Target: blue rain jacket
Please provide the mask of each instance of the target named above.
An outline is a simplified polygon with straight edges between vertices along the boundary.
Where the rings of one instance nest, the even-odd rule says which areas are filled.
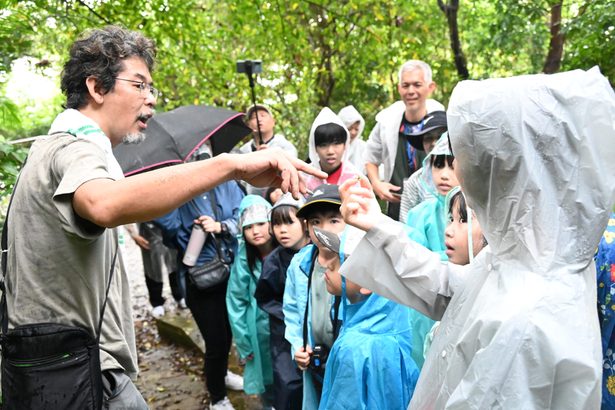
[[[602,409],[615,409],[615,213],[612,213],[607,228],[600,242],[595,258],[598,286],[597,290],[598,302],[598,309],[601,331],[603,361],[602,365],[603,369],[602,388]]]
[[[303,325],[305,309],[309,300],[307,296],[308,278],[311,268],[312,259],[317,249],[316,245],[310,244],[301,249],[293,258],[287,271],[286,284],[284,292],[283,305],[284,321],[286,326],[285,337],[291,345],[291,355],[294,359],[295,352],[303,346]],[[320,398],[318,396],[309,371],[304,371],[303,376],[303,410],[314,410],[318,408]],[[311,323],[308,321],[308,342],[310,346],[313,346],[311,327]],[[333,315],[333,305],[334,299],[332,295],[331,300],[331,310]],[[312,316],[308,311],[308,317]]]
[[[273,384],[273,376],[270,351],[269,315],[258,307],[254,294],[262,266],[260,259],[256,261],[253,272],[249,268],[246,251],[246,244],[242,234],[238,236],[238,252],[231,269],[231,273],[228,285],[226,299],[230,325],[237,349],[241,359],[253,354],[253,360],[247,361],[244,371],[244,391],[248,394],[260,394],[265,392],[265,386]],[[239,214],[252,205],[261,203],[252,195],[244,198],[240,205]]]
[[[411,356],[412,350],[412,332],[409,316],[411,309],[372,293],[365,299],[354,304],[344,303],[343,315],[344,319],[341,331],[331,350],[327,365],[322,396],[319,409],[388,409],[405,410],[409,403],[419,375],[419,370]]]
[[[407,229],[408,237],[423,246],[439,254],[442,261],[447,261],[444,232],[446,228],[445,221],[445,196],[434,193],[434,197],[424,201],[412,209],[408,212]],[[435,321],[413,309],[412,308],[410,315],[412,325],[413,345],[412,356],[419,368],[422,368],[424,361],[424,345],[426,336],[434,325]]]
[[[433,197],[424,201],[409,211],[406,224],[409,228],[407,232],[409,238],[439,255],[442,261],[448,261],[446,254],[445,238],[444,234],[447,222],[446,197],[438,193],[432,179],[432,172],[431,157],[439,155],[452,155],[448,143],[448,138],[445,133],[439,139],[433,149],[423,161],[423,171],[420,181],[425,191],[430,193]],[[413,309],[410,315],[412,324],[413,342],[412,355],[420,370],[424,362],[424,345],[426,337],[434,325],[435,321]]]

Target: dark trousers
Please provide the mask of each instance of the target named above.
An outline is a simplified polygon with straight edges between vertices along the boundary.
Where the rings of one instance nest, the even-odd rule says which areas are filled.
[[[274,383],[274,406],[276,410],[301,410],[302,406],[303,392],[303,377],[302,373],[298,368],[290,354],[291,346],[284,336],[285,332],[285,324],[281,319],[273,315],[269,315],[270,327],[270,341]]]
[[[186,280],[186,302],[197,324],[205,342],[205,359],[204,368],[207,388],[210,394],[212,403],[222,400],[226,395],[225,377],[227,372],[229,354],[232,341],[232,336],[226,306],[226,284],[204,291],[200,291]]]
[[[154,307],[159,306],[164,304],[165,299],[162,295],[163,291],[163,282],[158,282],[152,279],[145,275],[145,281],[147,286],[149,297],[150,304]],[[184,297],[183,292],[178,282],[179,278],[176,272],[171,272],[169,275],[169,282],[172,294],[174,299],[178,302]]]
[[[400,203],[396,203],[388,202],[387,212],[387,216],[388,216],[398,222],[401,209],[400,208]]]
[[[152,279],[145,275],[145,280],[147,287],[149,296],[149,300],[152,307],[156,307],[164,304],[165,299],[162,295],[163,291],[163,282],[158,282]]]

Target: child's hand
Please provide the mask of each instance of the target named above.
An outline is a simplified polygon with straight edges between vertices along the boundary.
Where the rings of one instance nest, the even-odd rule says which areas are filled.
[[[362,230],[367,231],[373,227],[378,218],[382,213],[371,186],[367,178],[362,177],[357,181],[356,179],[350,179],[344,182],[339,189],[342,202],[340,210],[345,222]],[[359,182],[359,186],[355,185]]]
[[[306,370],[310,362],[310,357],[312,353],[312,350],[310,346],[307,346],[307,349],[303,347],[301,347],[295,354],[295,358],[294,356],[295,361],[300,369],[304,372]]]

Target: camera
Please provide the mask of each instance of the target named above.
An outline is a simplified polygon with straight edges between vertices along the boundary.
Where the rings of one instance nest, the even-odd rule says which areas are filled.
[[[236,64],[237,68],[237,72],[240,73],[257,74],[262,72],[262,60],[239,60]]]
[[[326,359],[324,356],[325,351],[321,345],[315,345],[312,350],[312,354],[310,358],[310,367],[315,370],[321,369],[324,365],[324,363]]]

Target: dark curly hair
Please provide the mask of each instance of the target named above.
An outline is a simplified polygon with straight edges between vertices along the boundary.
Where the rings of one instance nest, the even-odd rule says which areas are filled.
[[[62,92],[67,96],[66,108],[78,109],[87,105],[88,90],[86,86],[86,78],[92,76],[97,78],[97,86],[101,88],[104,93],[111,91],[115,84],[115,78],[123,67],[123,60],[132,57],[141,57],[152,72],[154,66],[156,51],[154,42],[136,31],[130,31],[117,26],[108,26],[103,28],[90,31],[72,45],[69,55],[69,59],[65,64],[62,72],[61,85]]]

